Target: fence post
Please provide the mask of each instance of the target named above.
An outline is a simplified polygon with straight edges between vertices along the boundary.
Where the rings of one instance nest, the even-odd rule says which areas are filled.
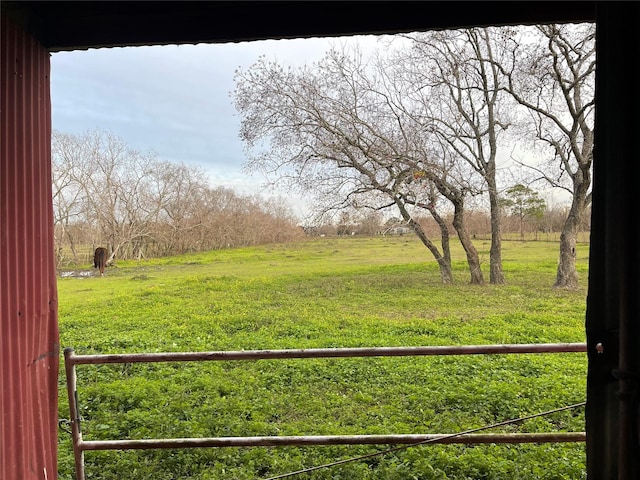
[[[75,363],[73,363],[72,358],[74,352],[73,348],[67,348],[64,350],[65,364],[65,369],[67,380],[67,388],[72,434],[72,439],[75,463],[76,476],[76,480],[85,480],[84,463],[84,452],[82,447],[81,419],[78,404],[76,373]]]

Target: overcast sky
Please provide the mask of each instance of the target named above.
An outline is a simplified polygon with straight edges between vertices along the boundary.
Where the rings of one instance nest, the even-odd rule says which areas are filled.
[[[348,41],[344,38],[321,38],[248,42],[229,44],[107,48],[53,53],[51,59],[52,124],[54,130],[72,134],[79,134],[96,129],[112,133],[121,138],[130,146],[144,152],[154,151],[159,159],[202,166],[209,176],[211,185],[231,187],[239,193],[261,193],[268,197],[275,193],[259,189],[264,179],[241,172],[245,160],[238,135],[239,121],[229,93],[234,90],[233,74],[238,67],[248,68],[262,55],[289,65],[299,65],[319,60],[333,43]],[[356,37],[359,44],[375,45],[377,37]]]

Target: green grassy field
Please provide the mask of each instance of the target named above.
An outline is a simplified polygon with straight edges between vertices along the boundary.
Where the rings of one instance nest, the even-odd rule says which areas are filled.
[[[119,262],[102,277],[67,277],[58,279],[61,348],[72,347],[77,354],[347,347],[583,342],[589,245],[578,246],[578,265],[582,286],[578,291],[552,290],[558,253],[555,242],[505,242],[503,255],[506,286],[469,286],[463,251],[454,249],[455,286],[441,285],[436,264],[417,239],[408,236],[379,238],[322,238],[300,243],[218,251],[142,262]],[[235,362],[171,363],[78,366],[78,390],[84,440],[228,436],[453,433],[585,401],[586,355],[566,354],[268,360]],[[474,445],[427,445],[409,448],[287,478],[322,479],[586,479],[584,443],[570,444]],[[371,446],[259,447],[103,452],[85,452],[87,479],[263,479],[386,449],[389,445]],[[584,410],[576,409],[486,432],[547,432],[584,430]],[[59,449],[59,479],[74,479],[70,435],[61,429]],[[60,417],[68,419],[64,373],[60,373]],[[489,244],[477,244],[487,272]]]

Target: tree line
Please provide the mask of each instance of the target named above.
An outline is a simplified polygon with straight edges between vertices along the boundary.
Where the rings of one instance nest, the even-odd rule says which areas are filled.
[[[92,251],[98,246],[107,245],[110,256],[124,259],[165,256],[224,248],[301,240],[304,236],[333,235],[383,235],[406,234],[409,224],[401,218],[384,216],[383,211],[367,209],[343,209],[334,221],[301,228],[285,200],[241,195],[228,188],[208,186],[203,171],[198,167],[161,161],[151,153],[143,154],[128,147],[123,140],[110,133],[97,130],[78,135],[53,132],[52,145],[56,252],[59,266],[89,262]],[[519,232],[520,238],[538,238],[538,233],[560,232],[569,210],[566,206],[549,207],[536,191],[519,183],[506,190],[501,200],[503,221],[506,232]],[[490,218],[485,211],[466,209],[464,219],[471,237],[485,239],[491,236]],[[437,235],[440,227],[431,217],[416,214],[415,221],[427,236]],[[444,213],[442,219],[448,230],[454,231],[454,213]],[[589,230],[588,219],[584,218],[581,230]]]
[[[89,262],[87,247],[107,247],[111,260],[165,256],[197,251],[289,241],[301,238],[304,234],[299,227],[289,205],[281,198],[265,199],[256,195],[241,195],[228,188],[209,186],[203,171],[199,167],[160,160],[154,153],[143,153],[130,148],[120,137],[96,129],[77,136],[55,131],[52,136],[52,172],[55,242],[58,265]]]
[[[521,185],[516,185],[507,190],[507,195],[501,201],[503,206],[501,220],[504,235],[513,240],[537,240],[558,241],[570,209],[567,204],[549,204],[535,192]],[[391,235],[412,233],[412,230],[401,217],[384,217],[380,211],[355,210],[343,210],[334,221],[305,227],[305,232],[310,236],[353,235]],[[491,239],[491,218],[485,210],[475,210],[467,209],[464,217],[471,238],[484,240]],[[440,227],[429,215],[415,216],[416,221],[428,236],[438,236]],[[590,208],[581,220],[578,231],[582,234],[579,241],[584,243],[589,241],[590,229]],[[443,214],[443,219],[449,231],[454,232],[452,213]],[[513,190],[521,194],[522,189],[530,190],[532,197],[513,196]]]
[[[595,60],[595,24],[567,24],[518,27],[495,27],[413,33],[395,36],[372,55],[364,55],[356,44],[332,47],[321,61],[297,68],[263,57],[246,70],[236,70],[233,99],[241,120],[240,136],[247,150],[247,168],[264,173],[270,183],[313,197],[317,217],[347,210],[395,211],[416,234],[438,263],[443,283],[453,282],[450,248],[450,224],[465,251],[472,285],[486,282],[467,222],[469,209],[484,204],[490,219],[489,283],[505,283],[502,265],[502,235],[505,190],[516,187],[515,194],[540,182],[569,194],[570,205],[562,227],[559,245],[559,261],[554,287],[577,288],[576,251],[577,235],[590,207],[593,140]],[[499,153],[515,144],[530,155],[511,155],[510,162],[502,162]],[[437,233],[426,232],[418,218],[428,214],[438,228]],[[451,223],[444,217],[452,211]]]

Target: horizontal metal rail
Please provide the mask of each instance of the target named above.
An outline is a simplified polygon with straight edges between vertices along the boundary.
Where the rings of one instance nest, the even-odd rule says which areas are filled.
[[[371,444],[408,445],[422,443],[445,444],[469,444],[506,443],[510,444],[523,443],[557,443],[582,442],[586,441],[586,434],[582,432],[569,432],[565,433],[528,433],[496,434],[470,434],[453,436],[449,434],[344,435],[306,436],[274,436],[228,437],[126,440],[96,441],[82,441],[83,450],[116,450],[223,447],[284,446],[362,445]]]
[[[84,465],[84,452],[96,450],[162,449],[175,448],[333,445],[380,444],[400,445],[429,444],[537,443],[586,442],[585,432],[504,434],[424,434],[293,436],[233,437],[86,441],[82,438],[77,389],[76,365],[93,364],[222,361],[311,358],[380,357],[461,355],[514,354],[569,353],[585,353],[587,348],[586,343],[560,343],[556,344],[513,344],[456,346],[379,347],[228,351],[151,353],[95,355],[75,355],[72,348],[64,349],[65,367],[77,480],[85,480]]]
[[[152,363],[161,362],[216,361],[291,359],[300,358],[317,358],[395,356],[431,356],[454,355],[507,354],[568,353],[575,353],[586,352],[586,343],[559,343],[557,344],[508,344],[486,345],[448,346],[384,347],[336,348],[270,350],[217,351],[209,352],[182,352],[96,355],[75,355],[72,348],[65,350],[65,360],[72,364]]]

